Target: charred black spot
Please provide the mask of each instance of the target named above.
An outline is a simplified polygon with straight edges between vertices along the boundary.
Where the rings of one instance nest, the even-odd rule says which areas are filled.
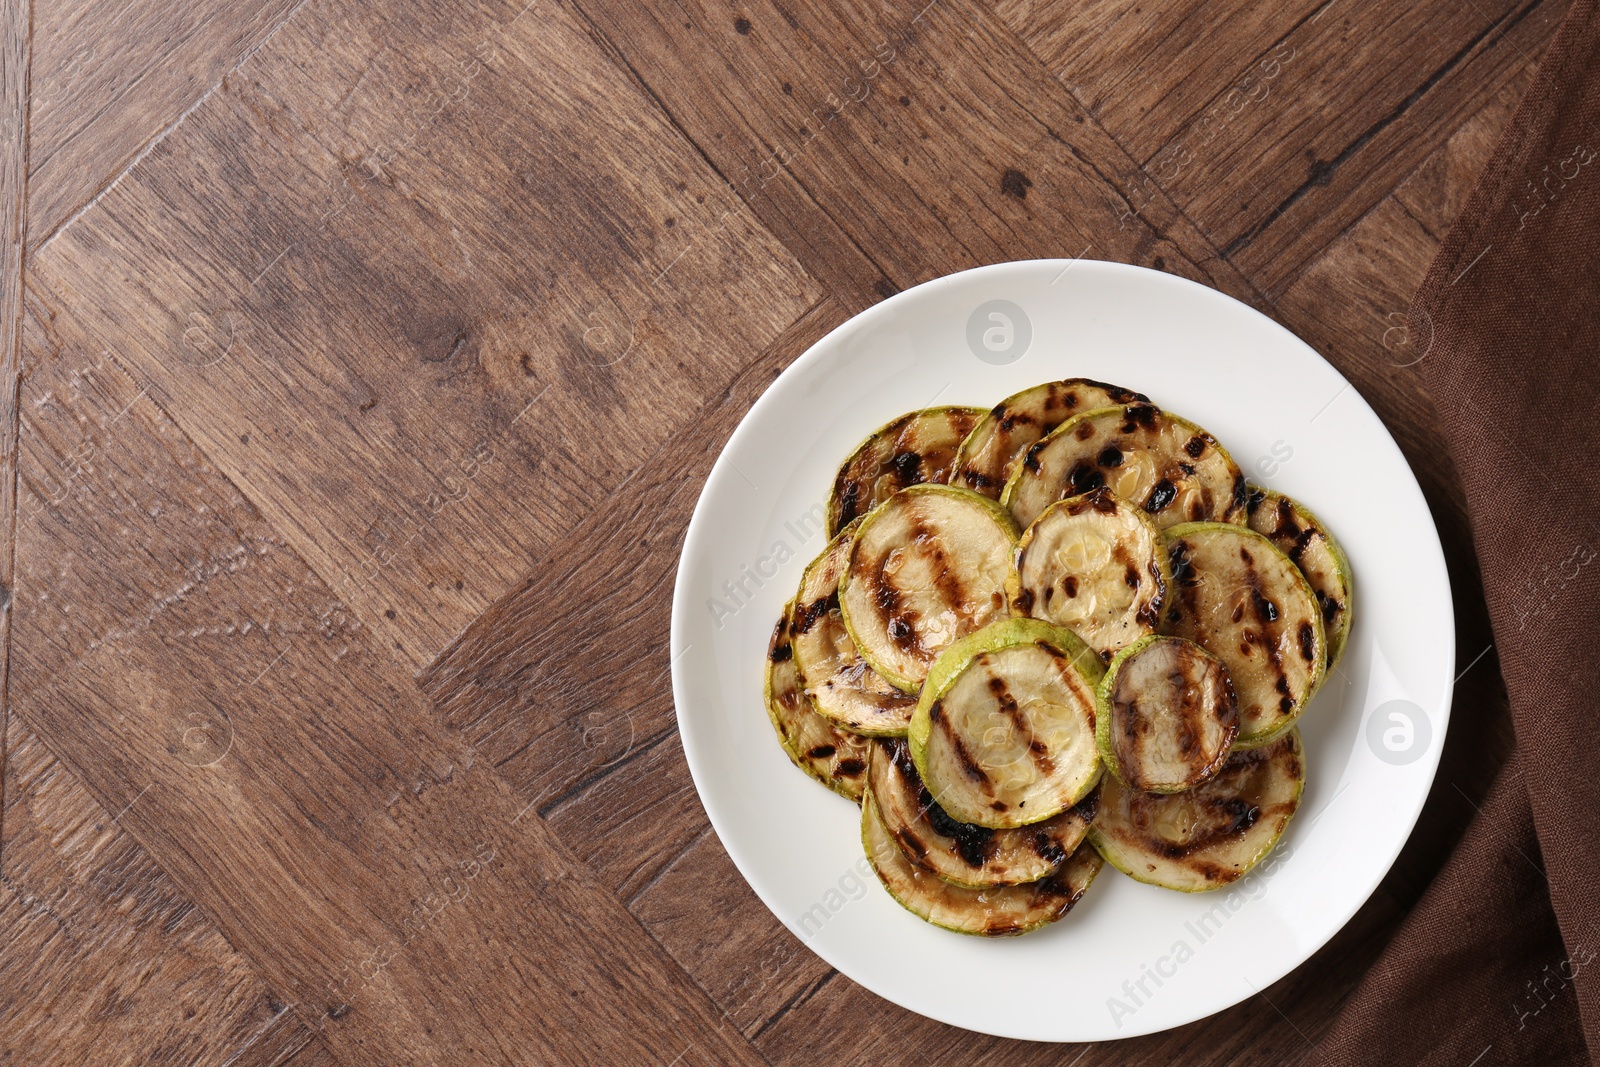
[[[962,478],[971,486],[981,489],[987,489],[998,488],[1003,484],[1000,480],[978,470],[974,468],[969,467],[962,470]]]
[[[1251,589],[1252,602],[1256,615],[1262,622],[1267,623],[1275,622],[1279,617],[1279,612],[1275,603],[1268,599],[1257,589]]]
[[[1143,394],[1115,385],[1090,379],[1083,379],[1084,384],[1095,387],[1106,393],[1113,403],[1124,405],[1135,403],[1149,403],[1149,398]]]
[[[1141,578],[1136,568],[1131,564],[1126,567],[1124,579],[1126,584],[1132,589],[1137,590],[1141,583]]]
[[[979,869],[985,865],[989,846],[993,836],[993,830],[955,820],[936,803],[924,787],[921,791],[922,810],[930,825],[939,835],[952,839],[956,852],[966,864]]]
[[[1032,589],[1024,588],[1019,594],[1017,600],[1017,606],[1022,613],[1026,614],[1030,612],[1035,602],[1035,595]]]
[[[864,772],[866,768],[865,762],[857,758],[848,758],[838,762],[834,769],[834,775],[841,777],[854,777]]]
[[[737,33],[741,35],[748,35],[751,31],[752,25],[748,19],[740,17],[735,19],[734,23],[734,27]]]
[[[1232,497],[1232,505],[1235,510],[1244,507],[1248,496],[1248,489],[1247,484],[1241,471],[1234,479]]]
[[[1123,461],[1123,453],[1113,444],[1106,448],[1097,456],[1096,461],[1099,466],[1111,468],[1120,466]]]
[[[1076,438],[1081,441],[1085,441],[1094,436],[1095,431],[1094,426],[1086,422],[1079,425],[1074,432]]]
[[[1298,530],[1293,544],[1287,553],[1291,560],[1298,564],[1306,548],[1315,537],[1316,531],[1310,529]]]
[[[1035,853],[1047,862],[1057,866],[1064,863],[1067,857],[1067,853],[1060,843],[1052,838],[1046,833],[1040,831],[1033,835],[1031,843]]]
[[[1199,435],[1195,435],[1185,444],[1184,449],[1187,454],[1193,458],[1199,458],[1205,453],[1207,446],[1207,442],[1203,436]]]
[[[890,465],[900,482],[905,485],[914,484],[918,476],[921,459],[920,455],[913,451],[903,451],[896,454],[891,461]]]
[[[1069,480],[1072,490],[1076,494],[1086,493],[1104,486],[1105,482],[1104,476],[1098,469],[1080,461],[1074,466],[1069,474]]]
[[[1286,696],[1282,696],[1279,700],[1279,709],[1281,714],[1287,715],[1292,713],[1294,708],[1294,701],[1292,697]]]
[[[1135,403],[1124,408],[1124,414],[1125,424],[1123,432],[1131,433],[1135,427],[1142,426],[1146,428],[1154,428],[1157,410],[1153,405],[1146,403]]]
[[[771,661],[775,663],[780,663],[789,661],[792,657],[792,645],[788,642],[782,642],[771,649],[770,656]]]
[[[1223,832],[1228,835],[1239,834],[1251,828],[1260,816],[1260,808],[1239,797],[1216,798],[1212,803],[1213,808],[1228,817],[1230,823]]]
[[[1147,512],[1154,514],[1168,507],[1176,497],[1177,491],[1175,486],[1170,480],[1162,479],[1152,489],[1143,506]]]
[[[1100,803],[1100,789],[1096,788],[1070,810],[1076,815],[1086,821],[1092,821],[1098,812]]]
[[[807,754],[810,758],[817,759],[825,759],[834,755],[837,751],[835,746],[828,744],[823,744],[812,747]]]
[[[1275,684],[1276,691],[1285,696],[1291,696],[1288,680],[1286,676],[1280,675]]]
[[[838,523],[832,532],[836,533],[857,517],[862,487],[858,481],[847,479],[842,472],[836,489],[840,502],[840,513]]]
[[[1062,579],[1062,587],[1064,591],[1069,598],[1076,598],[1078,590],[1078,581],[1076,576],[1068,575]]]
[[[1299,628],[1298,635],[1299,645],[1302,657],[1308,663],[1312,661],[1314,656],[1315,636],[1314,628],[1310,622],[1302,622]]]
[[[1338,613],[1342,609],[1342,605],[1336,600],[1317,590],[1316,594],[1325,623],[1331,625]]]
[[[1169,546],[1169,555],[1170,569],[1175,583],[1180,586],[1191,587],[1197,584],[1198,579],[1195,575],[1192,563],[1189,556],[1189,546],[1184,540],[1176,540]]]
[[[936,724],[943,720],[942,701],[936,700],[931,706],[929,712],[930,722]]]
[[[1041,468],[1039,461],[1037,457],[1043,442],[1042,441],[1029,448],[1023,459],[1023,464],[1029,471],[1037,473]]]
[[[807,634],[819,620],[830,611],[838,608],[837,590],[829,596],[816,599],[808,605],[797,608],[793,625],[793,634],[800,635]]]
[[[1178,466],[1179,470],[1186,476],[1193,477],[1196,473],[1196,469],[1194,465],[1183,461],[1179,461]]]
[[[910,625],[903,618],[896,616],[888,621],[887,630],[890,637],[898,643],[902,643],[910,637],[912,631]]]
[[[1116,500],[1106,488],[1102,487],[1081,495],[1081,498],[1069,505],[1066,510],[1070,515],[1081,515],[1091,510],[1106,514],[1114,513],[1117,507]]]

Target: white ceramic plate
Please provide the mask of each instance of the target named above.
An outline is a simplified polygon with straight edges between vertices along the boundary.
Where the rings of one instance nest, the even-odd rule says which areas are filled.
[[[687,763],[712,824],[741,873],[773,913],[812,950],[857,983],[913,1011],[968,1029],[1025,1040],[1092,1041],[1139,1035],[1188,1023],[1251,997],[1304,961],[1345,924],[1378,884],[1409,835],[1431,784],[1445,732],[1453,683],[1454,641],[1450,588],[1435,527],[1413,474],[1375,413],[1333,367],[1295,336],[1245,305],[1202,285],[1141,268],[1095,261],[1049,260],[992,265],[939,279],[891,297],[829,333],[782,374],[747,414],[712,470],[688,530],[675,587],[671,641],[674,696]],[[1269,862],[1227,890],[1189,896],[1137,883],[1108,867],[1064,920],[1023,938],[988,940],[941,931],[904,911],[883,890],[863,860],[856,809],[788,763],[763,709],[762,667],[769,632],[807,563],[824,545],[821,509],[838,464],[867,433],[905,411],[938,403],[988,407],[1025,386],[1082,375],[1133,388],[1212,431],[1253,481],[1290,494],[1317,512],[1346,548],[1356,576],[1356,622],[1346,656],[1301,721],[1309,775],[1300,810]]]

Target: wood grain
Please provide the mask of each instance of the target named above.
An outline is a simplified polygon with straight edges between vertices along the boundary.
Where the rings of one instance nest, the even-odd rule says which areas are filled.
[[[1040,0],[618,4],[587,0],[220,5],[211,0],[51,0],[5,8],[0,66],[0,330],[25,320],[21,349],[0,348],[0,564],[10,656],[0,828],[0,1060],[330,1065],[335,1062],[1298,1064],[1458,836],[1511,740],[1461,495],[1414,365],[1427,343],[1399,328],[1413,290],[1526,81],[1562,0],[1427,0],[1420,6]],[[966,1034],[891,1007],[831,970],[759,904],[710,830],[682,760],[668,687],[668,602],[683,531],[713,457],[769,380],[832,325],[895,290],[978,263],[1045,255],[1132,261],[1196,278],[1259,306],[1324,351],[1380,413],[1418,474],[1453,569],[1461,679],[1437,785],[1413,839],[1367,908],[1307,965],[1232,1011],[1165,1035],[1096,1047],[1026,1045]]]
[[[19,507],[13,714],[39,734],[264,976],[343,1060],[493,1062],[516,1056],[547,1062],[667,1062],[689,1047],[706,1063],[760,1062],[621,906],[459,742],[438,732],[430,710],[373,635],[62,308],[42,307],[28,319],[21,476],[33,502]]]
[[[14,514],[20,341],[24,252],[26,239],[29,79],[31,49],[29,39],[29,10],[25,4],[8,4],[0,9],[0,863],[4,863],[4,824],[8,709],[7,692],[14,557],[10,516]]]
[[[97,335],[354,609],[418,667],[525,573],[530,561],[609,491],[664,438],[667,412],[694,407],[819,295],[792,259],[726,195],[722,183],[559,2],[474,9],[421,3],[306,7],[83,220],[36,255],[34,273],[80,311]],[[403,32],[429,44],[400,50],[384,42]],[[589,447],[598,434],[615,447]]]
[[[0,988],[27,993],[0,1010],[0,1060],[18,1063],[78,1062],[85,1063],[223,1062],[235,1056],[312,1043],[312,1034],[147,854],[26,728],[13,720],[7,734],[5,837],[0,845]],[[235,1063],[268,1063],[258,1055]]]
[[[1227,256],[1265,291],[1277,292],[1344,230],[1370,209],[1536,56],[1564,14],[1565,4],[1538,0],[1435,0],[1419,5],[1351,5],[1304,0],[1287,6],[1189,2],[1151,6],[1125,0],[1079,5],[1047,0],[1000,0],[997,9],[1072,91]]]
[[[588,4],[584,8],[740,192],[759,206],[772,186],[793,183],[806,192],[899,289],[963,267],[1019,258],[1088,256],[1142,263],[1202,280],[1248,300],[1251,289],[1082,108],[1063,93],[1040,89],[1050,76],[1007,28],[968,0],[886,4],[874,9],[818,2],[780,3],[767,0],[730,9],[717,2],[685,2],[674,8]],[[707,69],[717,71],[716,93],[696,91]]]
[[[30,97],[32,194],[29,206],[30,247],[42,243],[110,184],[214,89],[228,71],[272,33],[298,4],[298,0],[274,0],[252,5],[164,0],[44,0],[34,5],[33,43],[36,75]]]

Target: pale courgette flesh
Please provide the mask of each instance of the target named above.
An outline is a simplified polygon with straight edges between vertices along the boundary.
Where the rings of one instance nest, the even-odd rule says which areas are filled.
[[[1097,690],[1096,738],[1106,768],[1123,786],[1148,792],[1173,793],[1196,787],[1218,774],[1229,754],[1238,731],[1238,707],[1227,669],[1218,658],[1192,642],[1176,637],[1151,635],[1121,650],[1112,660]]]
[[[1161,529],[1189,521],[1244,521],[1247,488],[1243,475],[1226,451],[1209,433],[1188,421],[1147,403],[1087,411],[1068,420],[1030,448],[1014,471],[1000,499],[1023,528],[1030,524],[1054,501],[1103,487],[1144,509]]]
[[[1118,650],[1152,632],[1159,624],[1169,582],[1167,555],[1161,531],[1143,510],[1103,488],[1047,506],[1020,538],[1007,588],[1013,614],[1038,618],[1072,630],[1107,661]]]
[[[997,830],[956,821],[939,806],[920,779],[905,741],[897,739],[875,743],[870,759],[870,777],[883,820],[910,863],[957,885],[973,888],[1034,882],[1051,875],[1083,841],[1099,794],[1092,793],[1072,809],[1043,822],[1020,828]]]
[[[1104,864],[1093,848],[1083,843],[1051,876],[1033,883],[975,889],[957,886],[913,865],[885,824],[870,786],[862,804],[862,841],[868,859],[888,893],[908,911],[933,924],[959,933],[991,937],[1019,935],[1056,921],[1076,904]]]
[[[842,465],[836,475],[826,514],[830,536],[873,509],[894,493],[911,485],[948,483],[960,445],[982,414],[982,409],[953,406],[912,411],[879,428],[866,438]]]
[[[1104,671],[1098,656],[1069,631],[1034,619],[1012,619],[991,625],[952,645],[936,662],[924,685],[908,736],[916,769],[935,800],[955,820],[996,829],[1030,825],[1053,817],[1082,801],[1100,778],[1102,769],[1094,739],[1094,688]]]
[[[1343,654],[1353,619],[1353,572],[1345,553],[1323,524],[1305,507],[1287,496],[1255,486],[1250,486],[1247,501],[1248,523],[1251,529],[1266,536],[1298,566],[1307,579],[1321,606],[1328,647],[1328,662],[1330,669],[1338,663]]]
[[[839,600],[854,646],[880,676],[909,693],[916,693],[936,656],[955,641],[1007,614],[1004,589],[1017,534],[1008,514],[993,501],[966,490],[936,485],[917,485],[895,494],[862,520],[853,540],[849,561],[839,586]]]
[[[904,736],[916,701],[876,673],[860,654],[846,626],[840,609],[839,582],[847,566],[856,524],[839,533],[804,572],[796,598],[791,630],[793,653],[804,690],[817,712],[852,732],[872,736]]]
[[[1215,889],[1233,882],[1257,865],[1274,847],[1300,803],[1305,771],[1298,731],[1292,731],[1268,746],[1234,752],[1214,779],[1192,790],[1167,795],[1130,790],[1109,775],[1101,787],[1101,801],[1088,838],[1107,862],[1137,880],[1174,890],[1196,892]]]
[[[1173,587],[1161,632],[1195,641],[1225,663],[1239,703],[1239,733],[1234,744],[1244,748],[1268,743],[1293,727],[1320,685],[1326,673],[1326,647],[1320,606],[1301,571],[1265,537],[1243,526],[1219,523],[1199,523],[1176,526],[1166,532]]]
[[[950,483],[998,499],[1014,468],[1027,449],[1066,420],[1085,410],[1148,401],[1146,396],[1121,387],[1084,378],[1073,378],[1034,386],[1006,398],[978,421],[959,449]]]

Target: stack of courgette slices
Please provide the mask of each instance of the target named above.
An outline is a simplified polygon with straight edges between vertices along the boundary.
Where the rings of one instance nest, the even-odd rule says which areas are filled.
[[[1137,880],[1186,892],[1214,889],[1242,877],[1274,847],[1299,803],[1305,771],[1296,722],[1343,652],[1350,631],[1353,586],[1348,560],[1326,528],[1294,499],[1249,485],[1227,451],[1208,432],[1125,388],[1071,378],[1026,389],[990,410],[944,407],[909,412],[871,434],[840,466],[827,507],[830,543],[810,565],[772,634],[766,664],[766,699],[771,720],[792,762],[821,783],[862,805],[862,844],[883,885],[908,911],[952,931],[989,936],[1021,934],[1061,918],[1107,862]]]

